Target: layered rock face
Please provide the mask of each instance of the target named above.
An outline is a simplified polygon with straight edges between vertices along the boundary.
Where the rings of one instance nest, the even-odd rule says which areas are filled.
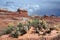
[[[4,9],[0,9],[0,29],[2,26],[2,28],[6,27],[9,23],[13,23],[15,25],[19,22],[21,17],[28,17],[28,12],[25,10],[17,9],[17,11],[13,12],[14,11],[9,11]]]
[[[23,10],[19,9],[15,12],[10,11],[1,9],[0,12],[0,18],[3,17],[27,17],[28,16],[28,12],[25,10]]]

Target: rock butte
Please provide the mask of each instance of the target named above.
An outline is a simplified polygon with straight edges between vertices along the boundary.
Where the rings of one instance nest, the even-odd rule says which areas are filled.
[[[27,17],[28,16],[28,12],[25,10],[18,9],[16,12],[14,12],[6,10],[0,9],[0,17]]]

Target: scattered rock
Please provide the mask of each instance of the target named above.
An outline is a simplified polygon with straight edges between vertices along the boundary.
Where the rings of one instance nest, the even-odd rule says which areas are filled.
[[[31,27],[29,31],[27,33],[31,34],[36,33],[36,31],[34,27]]]

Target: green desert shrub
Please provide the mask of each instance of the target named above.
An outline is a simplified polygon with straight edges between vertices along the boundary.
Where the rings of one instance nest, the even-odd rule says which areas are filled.
[[[43,20],[41,23],[40,23],[42,28],[45,29],[49,29],[47,22]]]
[[[25,32],[27,31],[25,31],[23,26],[22,23],[19,23],[14,31],[12,31],[11,36],[15,38],[19,37],[17,36],[21,36],[27,33]]]
[[[20,22],[17,26],[17,29],[18,27],[20,31],[21,30],[23,29],[23,24],[21,23]]]
[[[21,30],[25,30],[26,31],[28,27],[26,28],[26,26],[28,26],[27,24],[26,25],[23,25],[22,23],[20,23],[17,25],[17,29],[16,30],[21,32],[21,31],[24,32],[24,31]],[[25,26],[25,27],[24,27]],[[25,29],[24,29],[25,28]]]
[[[22,23],[20,23],[16,26],[18,27],[22,27],[23,26]]]
[[[12,26],[8,25],[8,27],[4,30],[4,34],[10,34],[14,29],[15,28],[11,25]]]
[[[16,38],[18,37],[18,32],[17,31],[13,31],[11,34],[11,37]]]
[[[11,33],[11,37],[18,38],[18,36],[21,36],[27,33],[26,32],[25,30],[20,30],[22,31],[16,31]]]
[[[31,27],[32,25],[35,29],[37,34],[39,31],[39,19],[32,19],[32,22],[29,22],[29,26]]]
[[[29,23],[28,23],[24,25],[23,28],[26,32],[30,29]]]
[[[22,36],[23,35],[27,33],[25,30],[21,30],[20,32]]]
[[[30,25],[36,27],[38,26],[39,22],[39,20],[38,19],[34,19],[31,23],[30,21]]]
[[[11,33],[11,37],[18,38],[16,37],[21,36],[27,33],[26,32],[24,29],[19,29],[18,27],[15,29],[16,30]]]

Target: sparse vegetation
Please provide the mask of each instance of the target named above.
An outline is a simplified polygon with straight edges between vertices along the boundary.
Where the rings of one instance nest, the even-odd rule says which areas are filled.
[[[0,40],[60,40],[60,17],[54,15],[48,16],[47,15],[44,15],[44,16],[38,16],[38,15],[28,16],[27,12],[28,13],[26,10],[23,9],[22,10],[19,8],[16,12],[10,11],[9,10],[4,10],[4,9],[0,10],[1,15],[0,15]],[[19,23],[18,25],[17,23]],[[38,10],[37,11],[38,11]],[[6,13],[6,14],[5,14]],[[11,14],[10,14],[11,13]],[[9,24],[9,25],[8,24]],[[7,25],[8,25],[8,26]]]
[[[29,31],[32,26],[36,32],[34,32],[40,35],[42,35],[50,34],[52,30],[54,30],[53,26],[51,29],[50,27],[49,29],[48,24],[45,20],[44,22],[44,19],[40,20],[41,19],[34,19],[36,18],[32,19],[26,22],[28,23],[24,24],[20,23],[16,26],[18,27],[11,26],[13,25],[8,25],[7,29],[4,30],[4,34],[2,35],[9,34],[12,36],[10,37],[18,38],[18,36],[21,36],[25,34]],[[41,33],[42,31],[42,34]]]
[[[8,25],[7,29],[4,30],[4,34],[8,34],[12,32],[14,29],[15,28],[11,25]]]

